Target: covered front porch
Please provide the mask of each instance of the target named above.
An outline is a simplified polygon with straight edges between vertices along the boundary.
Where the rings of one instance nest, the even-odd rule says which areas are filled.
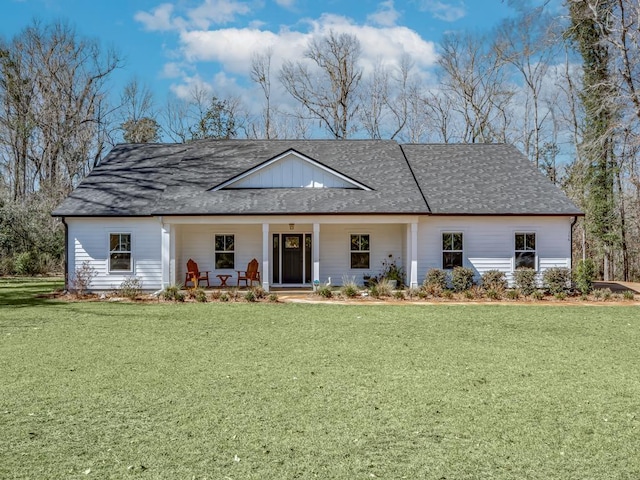
[[[184,283],[189,258],[196,261],[200,271],[208,271],[211,286],[220,286],[222,277],[226,276],[226,286],[237,287],[238,271],[244,271],[252,259],[258,259],[262,287],[268,291],[273,288],[311,288],[315,281],[324,284],[341,285],[344,278],[353,279],[360,284],[364,284],[364,277],[380,275],[384,261],[395,261],[405,272],[405,285],[418,286],[418,217],[411,215],[384,216],[380,215],[357,216],[351,215],[303,216],[159,216],[162,234],[162,287]]]

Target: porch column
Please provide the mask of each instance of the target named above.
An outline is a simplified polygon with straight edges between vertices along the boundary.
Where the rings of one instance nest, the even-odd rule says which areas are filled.
[[[170,225],[169,240],[169,285],[177,285],[176,257],[176,227]]]
[[[269,291],[269,280],[270,276],[269,263],[269,227],[270,227],[268,223],[263,223],[262,226],[263,248],[262,255],[262,286],[265,291]]]
[[[170,262],[171,232],[172,229],[170,224],[161,223],[161,270],[162,272],[161,285],[162,290],[171,284],[170,273]]]
[[[408,287],[414,288],[418,286],[417,273],[418,262],[417,261],[418,241],[417,237],[418,229],[418,225],[415,221],[406,225],[406,256],[407,278]]]
[[[320,245],[320,223],[314,223],[313,226],[312,252],[313,272],[312,282],[316,280],[320,280],[320,261],[319,257]]]

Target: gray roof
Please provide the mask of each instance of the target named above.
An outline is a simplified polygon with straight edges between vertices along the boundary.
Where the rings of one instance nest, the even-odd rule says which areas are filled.
[[[503,215],[517,214],[553,215],[562,214],[581,215],[581,211],[526,158],[516,147],[503,144],[410,144],[401,146],[412,168],[419,185],[433,214],[446,214]]]
[[[448,214],[581,214],[559,189],[547,181],[516,148],[503,145],[399,145],[393,140],[204,140],[183,144],[125,144],[116,146],[108,155],[52,214],[58,216],[231,215],[262,214]],[[293,150],[368,187],[372,190],[329,188],[225,189],[210,191],[216,186],[290,150]]]

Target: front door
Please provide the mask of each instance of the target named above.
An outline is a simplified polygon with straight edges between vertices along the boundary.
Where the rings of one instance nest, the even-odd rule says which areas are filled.
[[[304,243],[302,234],[282,234],[282,283],[298,284],[303,283],[303,265]]]

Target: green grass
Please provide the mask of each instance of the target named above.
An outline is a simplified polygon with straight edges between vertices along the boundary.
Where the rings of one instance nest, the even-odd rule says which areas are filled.
[[[411,306],[260,304],[235,303],[179,304],[68,303],[32,297],[35,292],[53,289],[51,282],[0,282],[0,478],[290,479],[294,478],[395,479],[640,479],[640,315],[637,307],[419,305]]]

